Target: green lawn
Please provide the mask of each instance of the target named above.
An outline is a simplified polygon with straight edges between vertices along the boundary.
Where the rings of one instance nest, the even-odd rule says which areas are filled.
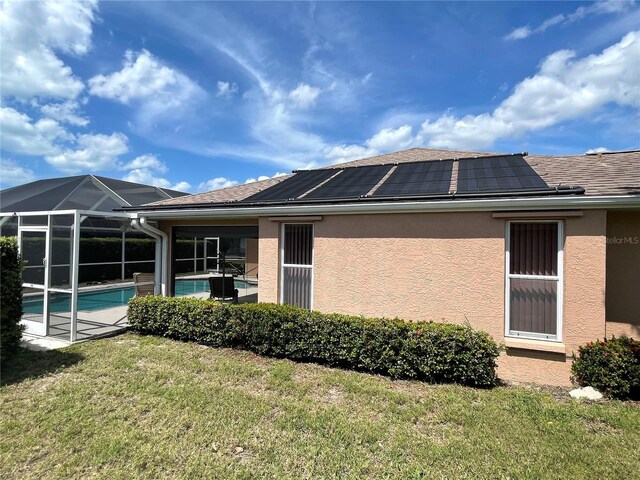
[[[617,402],[590,404],[571,401],[555,392],[518,387],[485,390],[399,381],[377,376],[260,357],[246,352],[216,349],[151,337],[126,334],[51,352],[24,352],[2,371],[0,426],[0,478],[253,478],[639,478],[640,404]]]

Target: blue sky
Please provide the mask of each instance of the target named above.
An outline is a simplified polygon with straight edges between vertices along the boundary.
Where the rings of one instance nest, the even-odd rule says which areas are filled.
[[[581,153],[596,149],[640,149],[640,7],[636,2],[368,3],[332,3],[66,2],[3,2],[0,22],[2,39],[0,162],[2,188],[46,177],[92,173],[194,192],[227,186],[298,169],[326,165],[405,148],[422,147],[529,153]]]

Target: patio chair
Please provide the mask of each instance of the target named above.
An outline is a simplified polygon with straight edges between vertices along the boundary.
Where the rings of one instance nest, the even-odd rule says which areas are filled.
[[[228,276],[222,277],[220,276],[208,277],[210,289],[210,298],[221,301],[230,301],[236,305],[238,302],[238,289],[235,288],[234,279],[232,276]],[[224,294],[223,291],[223,286],[224,288]]]
[[[135,296],[138,297],[149,295],[154,295],[155,279],[155,273],[134,273],[133,277],[135,289]]]

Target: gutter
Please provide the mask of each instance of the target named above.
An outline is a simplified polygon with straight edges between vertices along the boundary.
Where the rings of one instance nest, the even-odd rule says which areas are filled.
[[[442,194],[405,196],[372,196],[346,197],[323,199],[308,199],[304,197],[296,199],[250,202],[244,200],[215,203],[210,202],[170,205],[149,205],[145,207],[149,210],[170,210],[204,208],[228,208],[240,206],[258,208],[275,205],[338,204],[343,204],[347,202],[399,202],[417,200],[427,201],[440,200],[474,198],[494,198],[513,197],[534,196],[579,195],[586,193],[583,187],[560,185],[543,189],[517,190],[491,192],[490,196],[485,192],[477,192],[463,193],[451,192]],[[136,211],[141,208],[137,207],[123,207],[116,210],[127,211]]]
[[[576,208],[583,209],[640,208],[640,195],[612,196],[555,196],[544,196],[544,197],[473,199],[460,198],[455,200],[450,197],[439,200],[423,201],[415,200],[341,203],[337,204],[292,204],[264,206],[259,207],[247,205],[229,204],[225,206],[215,205],[200,206],[186,205],[181,208],[140,210],[134,215],[153,219],[174,218],[182,219],[203,217],[216,218],[245,217],[278,216],[290,215],[363,214],[434,212],[446,212],[536,210],[546,209],[557,210]]]

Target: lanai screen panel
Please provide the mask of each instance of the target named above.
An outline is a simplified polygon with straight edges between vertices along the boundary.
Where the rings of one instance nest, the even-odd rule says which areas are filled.
[[[336,170],[311,170],[307,171],[298,171],[294,176],[290,177],[275,185],[253,195],[243,200],[244,202],[265,201],[284,201],[296,198],[318,185],[336,173]]]
[[[303,198],[307,199],[330,200],[344,198],[355,198],[366,195],[373,187],[379,183],[392,167],[392,165],[380,165],[374,166],[348,168],[344,169],[341,173]],[[336,170],[329,170],[334,173]]]
[[[518,191],[549,189],[548,185],[533,169],[522,156],[497,157],[466,159],[459,160],[457,188],[458,193]]]
[[[453,164],[453,160],[446,160],[440,161],[419,162],[399,164],[390,176],[372,195],[372,197],[423,196],[442,194],[448,194],[451,180]]]

